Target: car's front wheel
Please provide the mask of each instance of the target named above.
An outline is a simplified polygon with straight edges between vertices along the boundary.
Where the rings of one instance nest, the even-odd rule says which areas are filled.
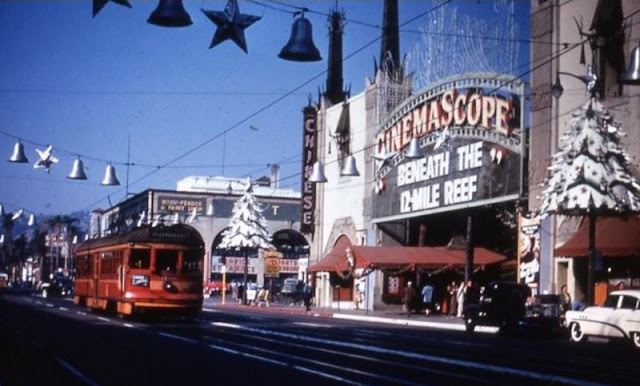
[[[632,332],[631,338],[633,343],[636,348],[640,348],[640,332],[634,332],[633,334]]]
[[[570,336],[571,340],[577,343],[583,342],[585,340],[585,336],[579,324],[574,322],[570,326]]]

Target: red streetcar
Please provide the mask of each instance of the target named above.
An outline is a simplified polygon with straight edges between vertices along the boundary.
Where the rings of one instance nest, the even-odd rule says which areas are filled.
[[[202,271],[204,251],[204,243],[198,232],[190,226],[180,225],[138,228],[129,232],[86,241],[76,246],[76,277],[74,295],[74,304],[127,315],[149,311],[171,311],[181,315],[193,317],[201,310],[203,299]]]

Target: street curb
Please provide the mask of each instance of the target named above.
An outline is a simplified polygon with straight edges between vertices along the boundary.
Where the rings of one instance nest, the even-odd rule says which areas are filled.
[[[332,318],[340,319],[362,321],[366,322],[390,324],[408,326],[421,327],[459,331],[465,331],[465,327],[463,324],[455,323],[450,323],[404,319],[389,318],[372,316],[368,316],[345,314],[334,313]],[[476,326],[474,332],[491,333],[498,333],[498,327],[483,326]]]
[[[237,304],[226,304],[202,309],[207,311],[211,311],[224,309],[249,310],[267,313],[295,315],[314,317],[332,318],[336,319],[395,325],[415,327],[433,328],[436,329],[458,331],[465,331],[465,327],[463,323],[416,320],[408,318],[396,318],[366,315],[360,315],[322,311],[308,311],[298,308],[272,307],[250,307]],[[499,328],[486,326],[476,326],[475,332],[488,333],[497,333]]]
[[[408,326],[423,327],[463,331],[466,329],[463,325],[452,323],[444,323],[429,321],[424,321],[405,319],[386,318],[384,317],[355,315],[334,313],[333,318],[339,319],[363,321],[367,322],[391,324]]]

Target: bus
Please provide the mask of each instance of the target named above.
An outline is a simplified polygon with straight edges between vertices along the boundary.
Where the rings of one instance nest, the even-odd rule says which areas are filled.
[[[169,226],[141,227],[128,232],[95,239],[91,239],[77,245],[75,249],[76,263],[76,274],[73,300],[76,305],[126,315],[150,313],[156,311],[162,314],[172,313],[192,318],[201,311],[203,299],[203,272],[204,243],[198,232],[188,225],[178,224]]]

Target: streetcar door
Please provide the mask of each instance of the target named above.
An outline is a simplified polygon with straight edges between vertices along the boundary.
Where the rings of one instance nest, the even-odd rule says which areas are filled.
[[[100,263],[101,259],[100,258],[100,253],[95,253],[93,259],[92,281],[93,295],[93,303],[94,307],[98,307],[99,303],[99,286],[100,268],[101,270]]]

